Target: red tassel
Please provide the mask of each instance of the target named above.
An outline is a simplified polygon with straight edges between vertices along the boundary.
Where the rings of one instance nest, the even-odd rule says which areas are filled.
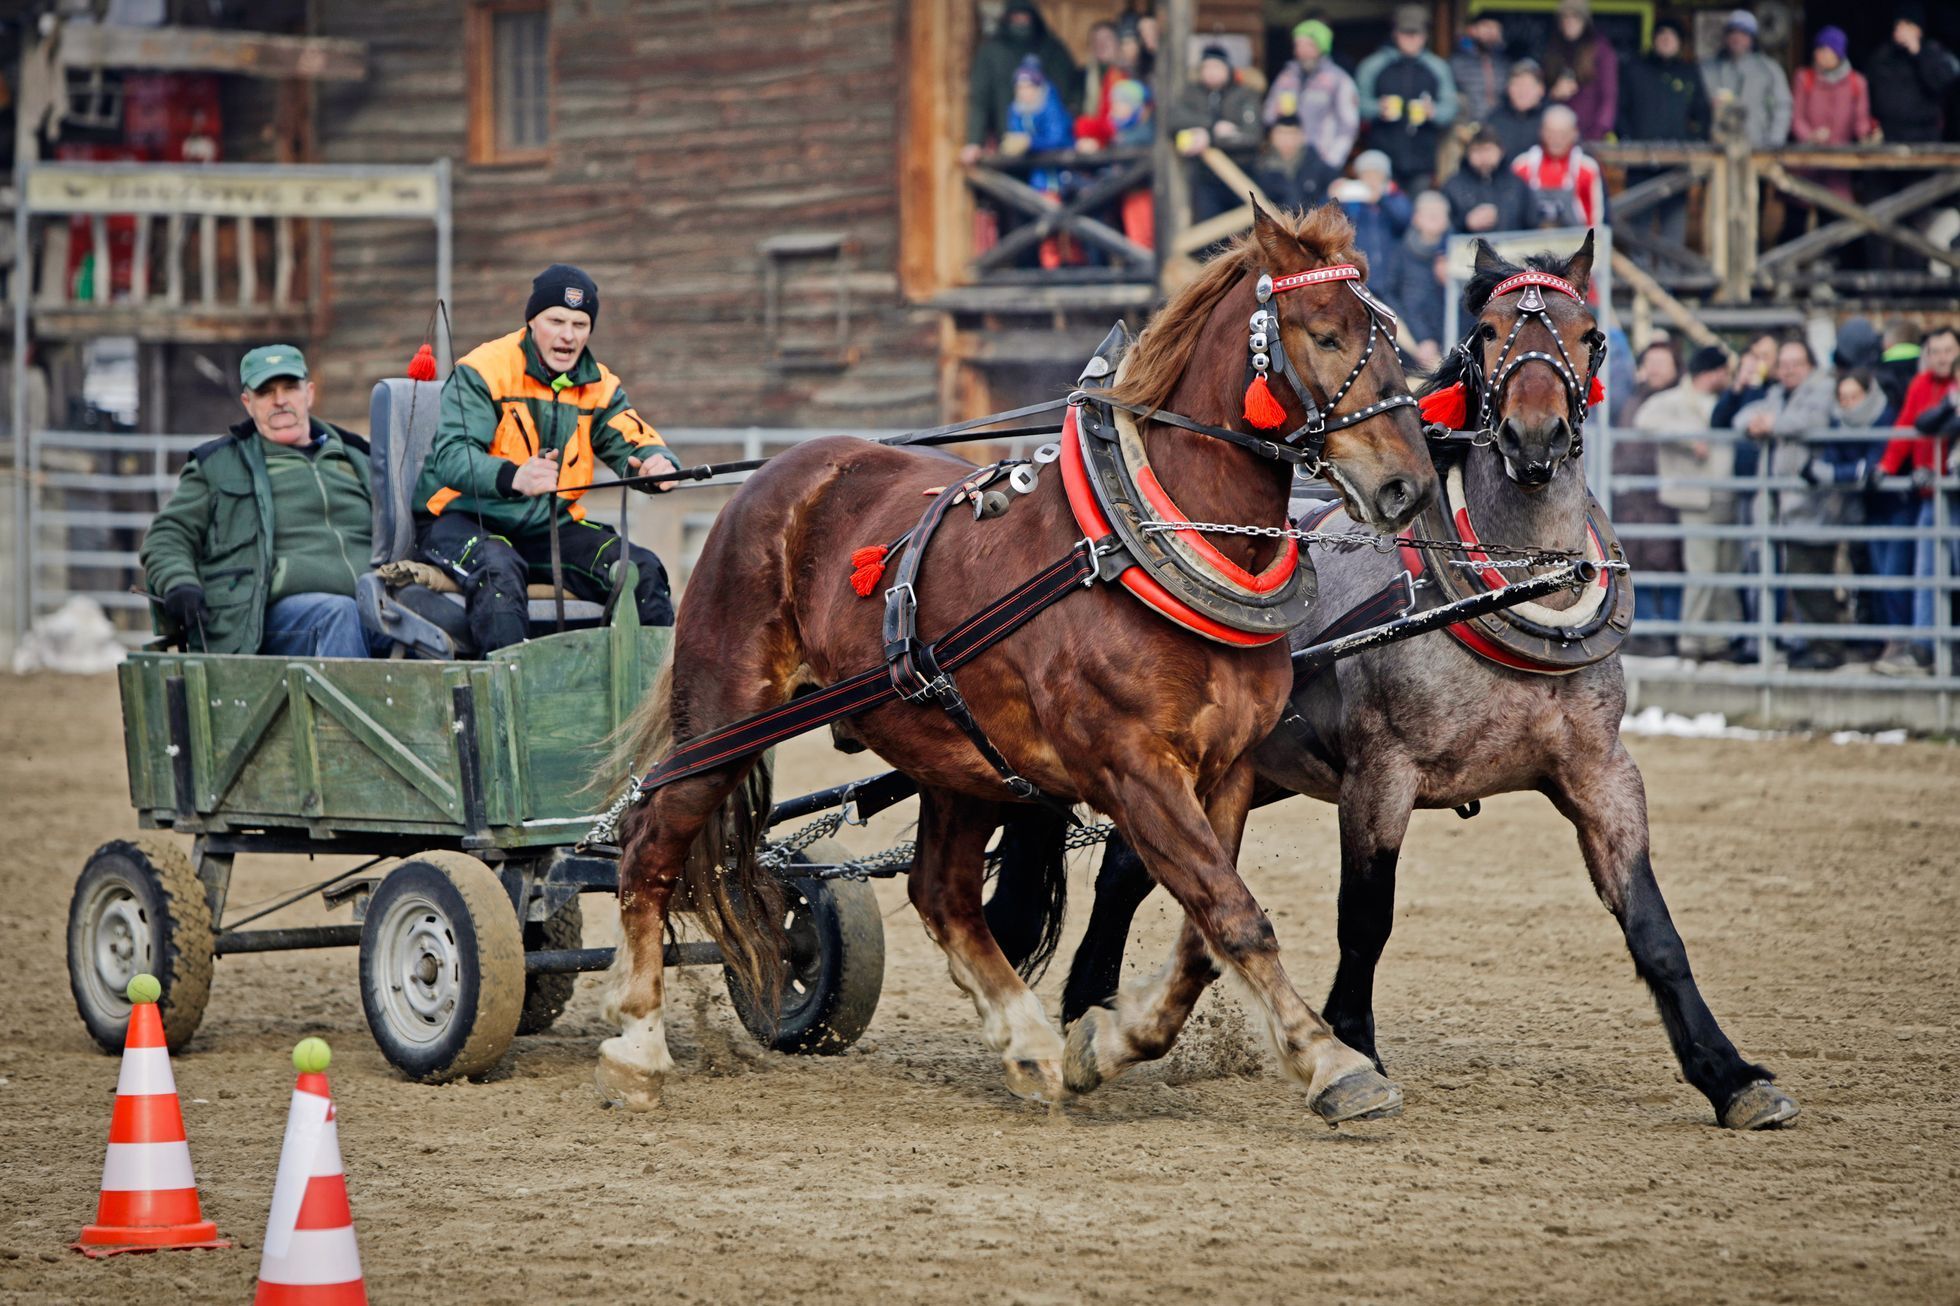
[[[1463,429],[1467,419],[1467,400],[1463,384],[1459,382],[1431,393],[1421,399],[1419,409],[1424,422],[1442,425],[1452,431]]]
[[[1588,407],[1595,406],[1602,402],[1604,395],[1603,384],[1598,377],[1594,376],[1591,382],[1587,402]]]
[[[866,546],[853,551],[850,560],[854,569],[851,576],[851,586],[860,597],[871,597],[884,572],[887,549],[883,546]]]
[[[1271,430],[1280,427],[1285,419],[1285,411],[1272,394],[1265,373],[1259,373],[1248,388],[1244,396],[1243,416],[1246,421],[1257,428]]]
[[[408,365],[406,372],[408,379],[415,381],[434,381],[437,377],[437,367],[430,344],[424,343],[418,349]]]

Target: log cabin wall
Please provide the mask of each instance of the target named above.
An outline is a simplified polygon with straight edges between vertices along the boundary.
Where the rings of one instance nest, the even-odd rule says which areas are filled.
[[[324,161],[423,162],[444,155],[456,160],[453,318],[458,352],[517,327],[532,275],[554,260],[580,264],[599,282],[602,310],[593,346],[655,425],[894,426],[929,422],[937,414],[935,315],[902,303],[896,277],[900,59],[907,5],[897,0],[706,4],[664,0],[555,0],[550,6],[551,156],[541,165],[469,164],[469,99],[464,50],[468,0],[370,0],[316,6],[317,34],[364,41],[371,74],[365,83],[319,89],[317,146]],[[331,320],[313,347],[331,418],[365,427],[366,393],[374,378],[398,374],[423,333],[432,300],[434,239],[427,227],[365,224],[336,231],[329,260]],[[801,232],[842,235],[842,288],[850,311],[839,349],[837,260],[787,251],[776,351],[765,337],[763,241]]]

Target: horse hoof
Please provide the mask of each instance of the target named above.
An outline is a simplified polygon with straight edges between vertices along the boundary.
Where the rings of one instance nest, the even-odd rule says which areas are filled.
[[[1349,1074],[1331,1084],[1310,1102],[1312,1109],[1332,1127],[1348,1121],[1381,1119],[1400,1115],[1402,1108],[1402,1094],[1395,1084],[1373,1070],[1360,1070]]]
[[[1099,1065],[1096,1050],[1096,1038],[1101,1009],[1091,1007],[1069,1030],[1064,1054],[1063,1065],[1065,1084],[1070,1091],[1079,1094],[1091,1092],[1102,1084],[1105,1078]]]
[[[1055,1062],[1023,1058],[1008,1058],[1003,1063],[1009,1089],[1018,1098],[1052,1105],[1066,1100],[1070,1095],[1059,1067]]]
[[[1721,1125],[1736,1130],[1757,1130],[1779,1128],[1794,1120],[1800,1110],[1794,1099],[1769,1081],[1759,1080],[1738,1091],[1729,1101],[1721,1114]]]
[[[661,1104],[663,1076],[634,1067],[602,1054],[595,1076],[595,1083],[604,1105],[638,1112],[652,1110]]]

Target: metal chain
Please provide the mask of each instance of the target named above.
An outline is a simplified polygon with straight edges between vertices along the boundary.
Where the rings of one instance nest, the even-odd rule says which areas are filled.
[[[1154,521],[1140,523],[1144,532],[1192,531],[1293,540],[1350,549],[1366,546],[1383,555],[1402,545],[1456,552],[1469,551],[1462,542],[1411,537],[1406,538],[1362,533],[1331,533],[1292,527],[1262,526],[1227,523]],[[1444,559],[1453,565],[1469,567],[1525,567],[1573,561],[1582,555],[1576,550],[1522,547],[1480,543],[1474,548],[1479,553],[1508,555],[1522,560],[1513,562],[1475,561],[1464,559]]]
[[[916,854],[916,842],[906,841],[882,851],[817,869],[800,871],[810,878],[859,880],[894,876],[910,869]],[[780,860],[770,861],[771,855],[778,849],[794,843],[798,850],[836,830],[843,820],[840,813],[816,821],[778,844],[767,844],[760,858],[763,865],[780,873],[791,867],[786,852]],[[1100,845],[1116,832],[1113,823],[1103,822],[1071,829],[1065,836],[1063,848],[1064,853]],[[987,855],[986,862],[990,869],[999,863],[1001,855],[996,852]]]

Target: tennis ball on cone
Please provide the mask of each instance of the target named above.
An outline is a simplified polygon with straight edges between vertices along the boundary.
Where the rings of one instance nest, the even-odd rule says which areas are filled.
[[[161,993],[161,983],[155,976],[145,973],[133,977],[126,989],[126,995],[131,1003],[153,1003],[159,1000]]]
[[[328,1044],[318,1037],[310,1037],[300,1041],[293,1051],[293,1062],[296,1070],[303,1074],[326,1072],[331,1056]]]

